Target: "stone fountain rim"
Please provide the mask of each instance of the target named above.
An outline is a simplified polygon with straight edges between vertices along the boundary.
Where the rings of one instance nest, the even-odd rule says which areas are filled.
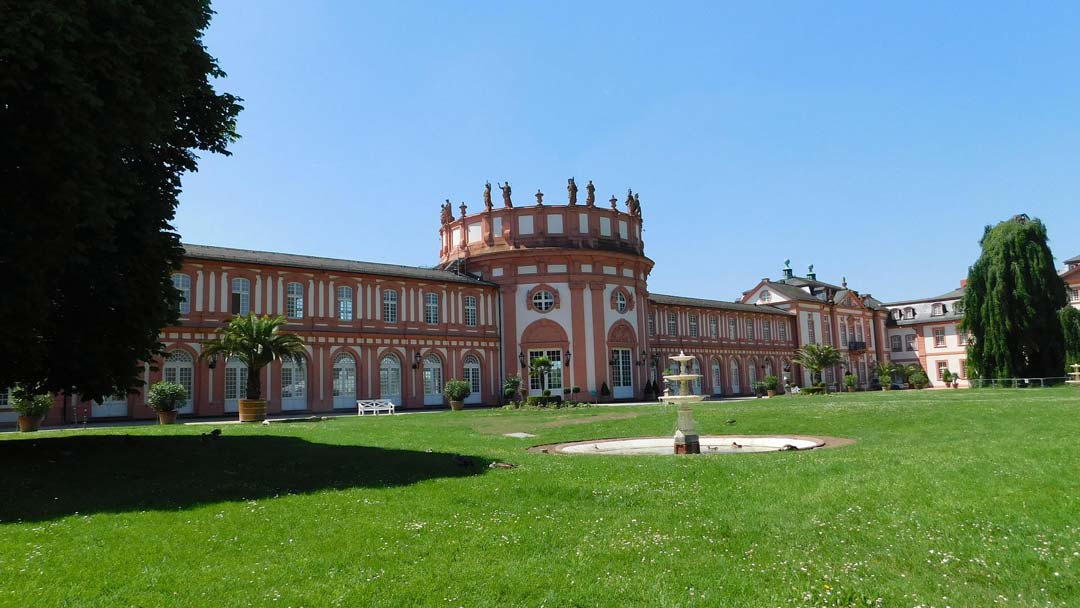
[[[738,434],[718,434],[699,435],[700,439],[753,438],[787,438],[814,441],[818,445],[798,451],[813,451],[824,449],[842,447],[854,444],[857,440],[850,438],[819,435],[807,435],[783,433],[779,434],[757,434],[742,433]],[[624,436],[599,438],[537,445],[527,448],[527,452],[552,454],[568,456],[589,456],[589,454],[573,453],[567,453],[559,450],[568,446],[610,441],[656,439],[672,440],[671,435],[653,436]],[[612,456],[644,456],[631,454],[604,454]],[[752,453],[776,453],[771,451]],[[653,455],[655,456],[666,457],[666,455]]]

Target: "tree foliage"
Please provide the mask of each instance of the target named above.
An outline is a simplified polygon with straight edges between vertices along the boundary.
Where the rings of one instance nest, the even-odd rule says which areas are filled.
[[[1041,221],[1021,215],[992,227],[988,225],[980,242],[982,253],[969,272],[964,299],[965,314],[960,330],[970,332],[972,337],[968,347],[967,367],[970,373],[983,378],[1036,377],[1060,376],[1064,365],[1064,341],[1058,312],[1066,303],[1066,286],[1055,269],[1045,227]]]
[[[1067,371],[1071,371],[1071,364],[1080,363],[1080,310],[1071,306],[1067,306],[1060,311],[1059,315],[1062,327],[1064,347],[1066,354],[1066,367]]]
[[[828,345],[806,344],[798,350],[797,356],[792,360],[797,364],[812,371],[812,380],[814,383],[821,381],[821,373],[823,369],[834,366],[840,363],[843,359],[839,351],[833,347]]]
[[[253,312],[245,316],[238,315],[227,321],[225,327],[218,329],[214,340],[205,343],[200,355],[201,360],[207,361],[220,357],[224,360],[235,358],[245,364],[248,374],[245,398],[255,400],[261,399],[261,380],[260,373],[262,368],[274,361],[290,359],[300,364],[304,363],[306,350],[300,337],[280,330],[287,323],[284,316],[256,316]]]
[[[197,169],[196,150],[227,154],[226,145],[235,139],[235,118],[241,109],[235,96],[215,92],[211,80],[224,75],[203,45],[202,36],[212,14],[208,1],[116,0],[105,2],[57,2],[50,0],[0,0],[0,181],[4,185],[0,213],[0,271],[6,286],[0,293],[0,317],[6,322],[0,336],[0,387],[21,383],[37,390],[76,391],[86,398],[98,398],[139,385],[143,363],[160,353],[159,330],[175,321],[178,295],[169,278],[183,257],[179,238],[171,225],[183,174]]]

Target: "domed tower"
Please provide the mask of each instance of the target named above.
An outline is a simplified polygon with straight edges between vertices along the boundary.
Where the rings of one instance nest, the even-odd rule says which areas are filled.
[[[546,205],[539,190],[527,206],[514,206],[509,183],[498,186],[502,191],[501,204],[492,204],[490,183],[485,187],[483,211],[469,215],[464,202],[456,219],[448,201],[443,208],[440,255],[443,268],[456,268],[500,285],[500,310],[492,311],[502,319],[503,373],[527,375],[530,360],[545,355],[554,365],[546,378],[528,377],[525,385],[530,394],[540,394],[546,389],[556,396],[576,386],[583,392],[575,398],[586,400],[606,383],[615,399],[641,398],[647,375],[649,357],[646,332],[647,279],[654,262],[644,255],[640,205],[637,196],[628,192],[621,211],[615,196],[604,206],[595,205],[595,189],[589,181],[585,204],[577,203],[577,186],[571,178],[567,185],[568,199],[565,205]]]

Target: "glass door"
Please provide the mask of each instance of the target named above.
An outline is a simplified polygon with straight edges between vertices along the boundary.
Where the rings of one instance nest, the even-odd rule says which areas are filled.
[[[631,349],[617,348],[612,350],[613,361],[614,363],[612,370],[613,397],[616,399],[628,399],[633,398],[633,367]]]

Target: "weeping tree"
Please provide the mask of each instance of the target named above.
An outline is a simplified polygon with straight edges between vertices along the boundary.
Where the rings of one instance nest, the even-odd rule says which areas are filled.
[[[987,226],[980,242],[982,250],[980,257],[969,270],[964,300],[965,314],[960,330],[970,332],[967,365],[970,374],[984,378],[1035,377],[1061,376],[1065,360],[1065,345],[1059,311],[1067,303],[1066,286],[1055,269],[1044,224],[1039,220],[1019,215],[993,227]]]
[[[1071,365],[1080,363],[1080,310],[1067,306],[1060,311],[1059,315],[1062,327],[1066,356],[1066,365],[1067,371],[1071,371]]]

